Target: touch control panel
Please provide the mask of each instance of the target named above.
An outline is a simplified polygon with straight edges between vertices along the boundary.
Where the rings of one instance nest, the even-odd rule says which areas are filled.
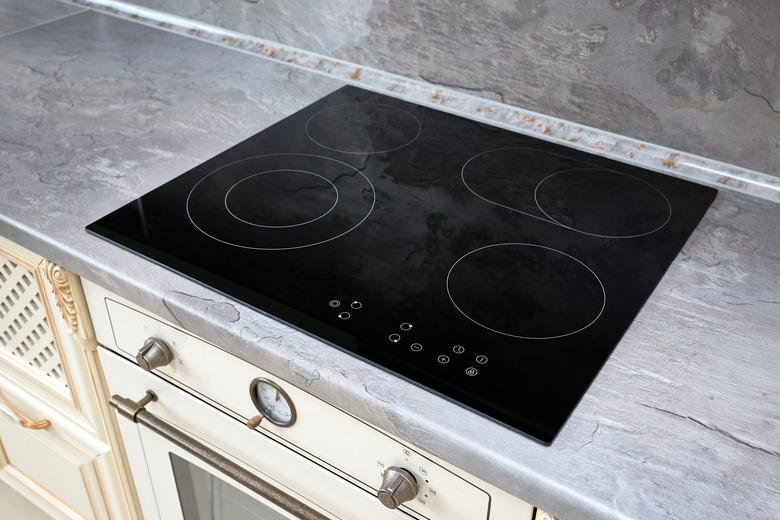
[[[363,303],[359,300],[352,300],[351,302],[345,303],[340,300],[341,299],[333,299],[329,300],[328,304],[330,308],[334,310],[335,316],[340,320],[347,320],[351,319],[355,311],[360,311],[363,307]]]
[[[427,340],[424,331],[414,325],[414,320],[399,321],[384,328],[381,337],[376,337],[377,343],[383,343],[389,348],[388,352],[399,358],[405,357],[412,363],[419,366],[427,365],[437,370],[446,370],[446,376],[457,376],[473,379],[484,375],[488,368],[489,358],[485,353],[468,345],[455,342],[445,344]],[[364,306],[361,300],[348,297],[333,297],[326,303],[332,310],[332,316],[341,321],[350,320],[359,327],[361,315],[360,311]],[[366,317],[377,319],[369,313]]]
[[[433,344],[426,341],[421,330],[415,328],[412,322],[400,322],[395,329],[388,333],[386,341],[396,348],[399,355],[410,353],[419,356],[419,360],[449,371],[448,373],[457,374],[469,377],[475,377],[485,370],[489,360],[486,355],[468,346],[456,343],[450,344]]]

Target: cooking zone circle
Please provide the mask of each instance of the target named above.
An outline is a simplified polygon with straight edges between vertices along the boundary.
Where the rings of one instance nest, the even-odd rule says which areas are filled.
[[[559,157],[526,148],[500,148],[479,153],[468,159],[461,169],[461,180],[469,191],[487,202],[524,215],[560,226],[575,232],[597,237],[618,239],[635,238],[653,233],[664,227],[671,218],[672,210],[669,200],[659,189],[644,180],[615,170],[589,167],[571,168],[534,176],[533,173],[507,175],[506,165],[517,165],[518,171],[544,172],[552,166],[543,159]]]
[[[600,279],[587,265],[567,253],[540,245],[525,243],[499,243],[475,249],[459,258],[450,268],[446,280],[446,289],[451,302],[460,313],[479,326],[496,333],[522,339],[555,339],[575,334],[594,324],[605,310],[606,292]]]
[[[225,208],[235,218],[245,223],[259,227],[278,228],[293,227],[307,224],[324,217],[336,207],[339,197],[338,189],[330,180],[316,173],[300,170],[281,169],[265,171],[253,174],[237,182],[229,188],[224,198]],[[288,204],[291,193],[297,199],[295,204]],[[304,196],[312,200],[307,203],[300,201]],[[248,211],[247,220],[238,215]],[[312,213],[306,215],[297,215],[301,210]]]
[[[421,133],[422,125],[416,117],[405,110],[389,105],[374,103],[348,103],[328,107],[312,115],[305,124],[305,132],[309,139],[316,144],[328,150],[350,154],[374,154],[390,152],[404,147],[415,141]]]
[[[343,162],[323,156],[308,154],[281,153],[251,157],[224,165],[201,178],[189,192],[186,202],[186,209],[189,219],[197,229],[214,240],[237,247],[259,250],[285,250],[303,248],[324,243],[342,236],[357,228],[372,212],[376,199],[374,186],[362,172]]]
[[[612,170],[589,168],[577,168],[554,173],[547,176],[538,183],[534,191],[534,199],[538,208],[548,219],[568,229],[589,235],[606,238],[634,238],[654,233],[666,225],[672,214],[671,204],[662,192],[650,184],[638,178]]]

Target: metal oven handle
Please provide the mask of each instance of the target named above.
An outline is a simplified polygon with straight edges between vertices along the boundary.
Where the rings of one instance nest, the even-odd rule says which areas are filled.
[[[302,520],[330,520],[326,516],[262,479],[163,420],[148,411],[144,408],[147,404],[158,399],[152,391],[147,391],[146,395],[138,402],[114,394],[110,400],[110,404],[123,416],[136,423],[141,424],[204,462],[221,473],[234,480],[285,511]]]

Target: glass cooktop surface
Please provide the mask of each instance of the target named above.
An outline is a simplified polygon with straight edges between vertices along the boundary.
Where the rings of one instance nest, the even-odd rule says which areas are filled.
[[[552,441],[713,200],[716,190],[353,87],[342,88],[88,226],[88,230],[340,348],[543,442]]]

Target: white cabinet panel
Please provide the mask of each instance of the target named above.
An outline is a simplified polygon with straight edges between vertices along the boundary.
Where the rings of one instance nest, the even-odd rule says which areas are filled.
[[[30,431],[0,418],[4,441],[11,463],[5,463],[2,477],[51,514],[89,518],[134,519],[139,517],[131,480],[125,470],[121,444],[107,402],[101,370],[96,352],[97,344],[78,277],[36,254],[0,236],[0,393],[12,388],[16,396],[14,402],[32,406],[31,418],[44,409],[46,416],[58,416],[57,423],[48,430]],[[78,487],[80,481],[88,492],[88,502],[78,490],[61,488],[70,485]],[[53,479],[51,485],[38,485],[48,478]],[[81,446],[88,446],[88,457]],[[72,473],[76,467],[81,476]]]
[[[101,508],[100,487],[94,461],[96,455],[89,446],[79,449],[72,440],[62,436],[55,419],[61,416],[44,405],[31,406],[29,401],[22,405],[10,407],[10,414],[18,414],[41,425],[50,424],[36,429],[30,429],[10,420],[7,416],[0,417],[0,478],[17,488],[22,484],[32,491],[37,491],[36,503],[45,502],[62,516],[88,519],[107,518],[106,512]],[[5,385],[0,385],[3,402],[18,401],[18,394],[11,393]]]

